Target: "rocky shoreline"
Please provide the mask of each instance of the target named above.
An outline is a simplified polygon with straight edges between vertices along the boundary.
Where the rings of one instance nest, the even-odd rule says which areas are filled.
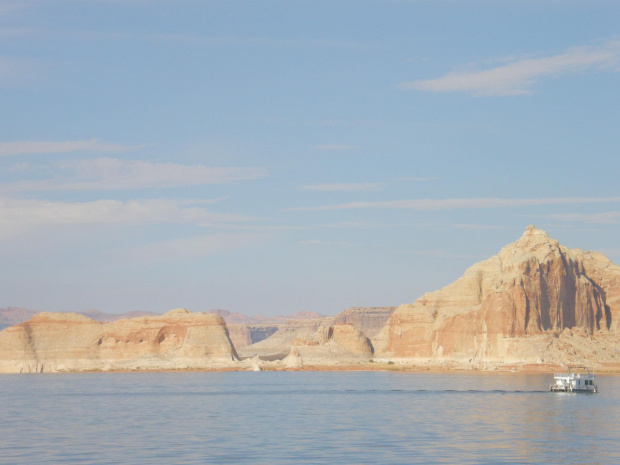
[[[413,303],[397,307],[357,307],[348,309],[333,317],[301,312],[290,317],[254,318],[223,311],[193,313],[185,309],[176,309],[159,316],[147,312],[116,320],[104,314],[40,313],[0,331],[0,373],[95,372],[181,370],[195,371],[246,370],[373,370],[515,372],[558,372],[567,366],[587,366],[599,372],[620,373],[620,268],[598,253],[566,248],[543,232],[529,225],[520,239],[502,248],[498,254],[469,268],[458,280],[442,289],[425,294]],[[32,316],[29,310],[18,309],[12,314],[22,318]]]

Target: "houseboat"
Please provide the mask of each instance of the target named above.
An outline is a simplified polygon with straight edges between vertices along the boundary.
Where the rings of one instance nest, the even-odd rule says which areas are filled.
[[[591,373],[587,367],[568,367],[568,373],[558,373],[554,374],[554,383],[549,386],[549,391],[556,392],[575,392],[594,393],[598,392],[598,388],[595,382],[595,376]],[[574,370],[579,370],[579,372],[573,371]]]

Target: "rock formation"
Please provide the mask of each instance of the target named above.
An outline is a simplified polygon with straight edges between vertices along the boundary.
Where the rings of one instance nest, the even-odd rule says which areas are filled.
[[[506,246],[496,255],[469,268],[461,278],[443,289],[425,294],[413,304],[400,306],[392,315],[385,328],[373,340],[376,350],[386,356],[408,358],[451,359],[506,362],[513,361],[539,362],[545,360],[561,363],[567,360],[562,350],[554,352],[550,349],[561,344],[579,347],[572,342],[573,333],[600,340],[601,349],[600,361],[618,362],[618,323],[616,319],[620,313],[620,269],[601,254],[563,247],[543,231],[528,226],[520,239]],[[576,349],[573,359],[581,357]]]
[[[33,317],[37,314],[42,312],[22,308],[12,307],[0,308],[0,330],[26,321]],[[121,319],[133,318],[143,316],[155,316],[159,314],[153,312],[141,311],[132,311],[121,314],[112,314],[104,313],[98,310],[88,310],[77,313],[98,321],[102,321],[109,322]]]
[[[205,368],[229,365],[238,358],[227,332],[226,324],[220,316],[212,314],[192,313],[184,309],[176,309],[159,316],[124,319],[109,323],[97,322],[83,315],[67,313],[39,313],[28,321],[8,328],[0,332],[0,373],[102,370],[175,369],[182,368]]]
[[[313,314],[299,313],[297,319],[291,319],[282,324],[275,325],[276,330],[267,337],[257,343],[245,344],[241,340],[241,344],[237,345],[237,341],[233,337],[247,337],[244,331],[252,330],[252,326],[248,324],[248,330],[241,328],[233,328],[234,325],[229,325],[231,336],[240,355],[244,357],[258,355],[264,358],[283,357],[290,352],[294,340],[310,340],[317,337],[315,333],[319,331],[326,331],[330,326],[342,324],[349,324],[364,336],[369,338],[375,336],[385,325],[395,307],[351,307],[333,317],[317,317]],[[265,335],[274,326],[262,325],[257,325],[255,330],[263,330]],[[234,336],[233,331],[242,333]]]
[[[369,340],[351,324],[336,324],[320,327],[315,333],[310,336],[293,340],[289,356],[283,360],[290,367],[305,365],[326,365],[354,363],[361,361],[365,362],[372,358],[373,348]]]
[[[236,348],[240,349],[267,339],[278,330],[279,325],[273,324],[227,324],[231,340]]]
[[[30,319],[0,331],[0,372],[27,372],[204,368],[231,367],[255,369],[366,363],[372,358],[377,361],[434,365],[454,364],[489,368],[501,364],[579,364],[620,366],[620,268],[598,253],[566,248],[540,230],[529,225],[521,238],[501,249],[498,254],[469,268],[460,279],[442,289],[425,294],[412,304],[398,307],[350,308],[331,318],[303,311],[290,317],[250,317],[221,309],[199,314],[180,309],[156,316],[143,316],[111,322],[96,321],[81,314],[40,313]],[[0,324],[12,324],[35,313],[24,309],[0,309]],[[89,312],[100,321],[113,319],[100,312]],[[224,319],[230,320],[230,334]],[[245,360],[239,363],[237,353]]]
[[[333,320],[333,324],[351,324],[368,338],[374,337],[385,325],[397,307],[353,307],[345,310],[336,315]]]
[[[289,328],[298,326],[303,328],[307,325],[300,320],[319,320],[327,317],[318,313],[301,311],[287,316],[278,316],[268,317],[259,315],[253,316],[249,316],[238,313],[232,313],[225,310],[212,310],[208,312],[218,313],[226,320],[231,339],[237,349],[242,349],[246,347],[260,342],[270,337],[277,332],[280,327]],[[259,350],[255,351],[257,353],[263,351]],[[286,343],[287,348],[291,345]],[[277,341],[278,337],[273,340]]]
[[[333,322],[333,317],[328,317],[324,318],[319,318],[291,320],[277,326],[277,330],[269,337],[257,343],[252,344],[245,347],[238,347],[238,352],[241,357],[251,357],[257,355],[264,359],[283,358],[289,353],[294,340],[299,339],[308,339],[313,337],[319,328],[327,327]]]
[[[98,310],[88,310],[78,313],[85,316],[97,321],[108,322],[116,321],[120,319],[124,319],[141,317],[146,316],[156,316],[160,315],[154,312],[144,311],[131,311],[120,314],[110,314],[102,312]]]
[[[220,309],[214,309],[204,312],[217,314],[224,318],[228,328],[230,337],[236,347],[241,348],[261,341],[271,336],[281,324],[285,324],[289,321],[293,322],[297,320],[324,318],[326,316],[312,312],[299,312],[286,316],[281,316],[268,317],[259,315],[251,316]],[[10,326],[24,322],[41,312],[16,307],[0,308],[0,330]],[[157,316],[157,313],[145,311],[132,311],[121,314],[112,314],[104,313],[98,310],[88,310],[78,313],[97,321],[110,322],[121,319],[134,318],[144,316]]]

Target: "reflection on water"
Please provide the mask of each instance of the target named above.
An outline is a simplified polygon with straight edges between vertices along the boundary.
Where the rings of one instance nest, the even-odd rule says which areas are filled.
[[[228,373],[157,373],[0,376],[0,400],[3,406],[0,427],[0,464],[120,464],[137,463],[160,464],[230,464],[471,463],[527,463],[598,464],[620,463],[617,444],[620,439],[620,378],[597,376],[600,394],[547,393],[551,376],[506,374],[431,374],[364,372],[236,372]]]

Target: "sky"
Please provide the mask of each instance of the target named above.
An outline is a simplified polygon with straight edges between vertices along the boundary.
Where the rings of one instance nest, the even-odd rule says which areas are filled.
[[[259,0],[0,0],[0,305],[51,311],[99,310],[110,313],[140,310],[162,312],[181,306],[197,312],[217,308],[253,315],[282,315],[305,310],[331,315],[352,306],[397,306],[451,283],[474,263],[496,254],[503,246],[518,239],[528,223],[545,230],[564,245],[602,252],[620,264],[620,1],[526,0]]]

